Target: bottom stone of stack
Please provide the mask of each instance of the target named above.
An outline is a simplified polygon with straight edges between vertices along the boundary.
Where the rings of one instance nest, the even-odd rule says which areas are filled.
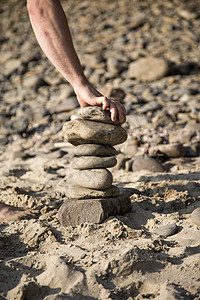
[[[122,215],[131,211],[131,202],[130,197],[126,194],[120,194],[119,196],[106,198],[84,199],[72,199],[66,200],[60,208],[58,212],[58,217],[60,224],[66,227],[69,226],[76,226],[85,223],[102,223],[105,219],[109,217],[109,216]]]

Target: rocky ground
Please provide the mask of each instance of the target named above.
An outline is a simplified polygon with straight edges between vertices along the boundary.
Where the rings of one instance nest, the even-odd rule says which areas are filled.
[[[122,100],[127,110],[127,121],[123,126],[128,132],[128,141],[116,147],[119,152],[117,166],[112,169],[115,185],[131,195],[132,211],[124,216],[111,217],[101,224],[85,224],[75,227],[61,227],[57,218],[57,211],[67,197],[66,188],[71,173],[70,162],[74,155],[72,145],[63,142],[62,131],[63,124],[77,114],[78,104],[72,89],[58,73],[42,53],[36,41],[29,22],[25,1],[0,1],[1,50],[0,57],[1,66],[0,101],[0,201],[13,205],[26,207],[40,211],[37,219],[26,220],[0,224],[0,299],[52,299],[128,299],[200,299],[200,210],[200,104],[199,65],[200,7],[198,1],[155,1],[151,0],[141,1],[93,1],[63,1],[63,7],[67,13],[76,48],[87,76],[105,95]]]

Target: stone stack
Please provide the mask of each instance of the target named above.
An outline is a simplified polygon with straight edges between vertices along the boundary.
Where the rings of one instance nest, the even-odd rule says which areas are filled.
[[[113,146],[124,142],[127,138],[127,134],[125,130],[118,121],[112,122],[110,116],[110,112],[97,107],[86,107],[79,110],[80,119],[75,119],[64,124],[63,129],[63,135],[66,140],[75,146],[75,156],[71,162],[71,166],[75,171],[73,175],[73,184],[68,189],[68,200],[63,204],[59,210],[58,215],[60,223],[64,226],[74,226],[83,223],[100,223],[108,217],[112,215],[123,214],[130,211],[131,208],[129,195],[124,194],[120,194],[118,187],[112,185],[113,180],[112,173],[107,169],[116,165],[117,161],[115,156],[117,152]]]

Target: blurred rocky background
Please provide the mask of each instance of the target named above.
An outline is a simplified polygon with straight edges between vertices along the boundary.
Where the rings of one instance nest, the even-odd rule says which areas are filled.
[[[124,1],[63,1],[63,6],[67,14],[75,46],[86,74],[90,81],[105,95],[122,101],[127,109],[127,121],[125,125],[129,133],[129,140],[122,149],[122,153],[129,157],[135,156],[135,153],[157,155],[167,157],[194,157],[200,154],[200,96],[199,75],[200,67],[199,63],[200,53],[199,43],[200,29],[200,4],[196,1],[166,1],[162,3],[158,1]],[[5,152],[13,143],[22,145],[25,149],[33,152],[33,148],[39,143],[39,147],[62,140],[61,133],[62,124],[74,114],[79,106],[72,88],[55,69],[41,51],[33,33],[28,17],[25,1],[1,1],[1,47],[0,60],[1,64],[0,103],[0,137],[1,151]]]

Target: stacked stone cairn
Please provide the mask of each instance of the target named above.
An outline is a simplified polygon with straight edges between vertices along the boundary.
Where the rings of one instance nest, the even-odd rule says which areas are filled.
[[[75,170],[73,174],[73,181],[72,185],[68,187],[68,198],[60,208],[58,214],[59,221],[64,226],[75,226],[84,223],[100,223],[110,216],[117,215],[122,215],[130,211],[131,207],[129,195],[120,192],[119,188],[112,185],[113,179],[112,173],[107,169],[116,165],[117,161],[115,157],[117,151],[113,146],[125,142],[127,138],[127,132],[121,125],[118,120],[114,122],[111,120],[109,110],[102,110],[101,108],[92,106],[79,109],[79,114],[80,118],[65,123],[63,127],[63,135],[65,140],[75,146],[74,157],[71,163],[71,167]]]

